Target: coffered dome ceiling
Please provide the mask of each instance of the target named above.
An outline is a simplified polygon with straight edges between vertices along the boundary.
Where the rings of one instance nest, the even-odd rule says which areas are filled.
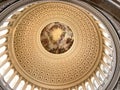
[[[116,54],[113,40],[110,33],[109,33],[108,29],[100,19],[92,13],[81,6],[67,2],[58,1],[49,2],[45,1],[29,4],[17,10],[6,19],[6,24],[1,25],[1,30],[7,31],[5,34],[0,36],[6,39],[1,45],[1,47],[5,47],[5,50],[1,53],[1,57],[5,55],[7,56],[0,64],[3,67],[9,67],[1,74],[4,76],[7,83],[10,83],[14,77],[19,78],[13,82],[16,85],[11,85],[11,88],[17,89],[21,82],[24,82],[23,88],[21,85],[21,88],[23,90],[29,87],[29,90],[47,89],[54,90],[60,89],[71,90],[80,90],[84,89],[89,90],[93,90],[99,88],[103,89],[100,86],[106,81],[110,81],[113,74],[116,61],[115,59]],[[13,73],[10,77],[7,77],[7,72],[13,69]]]

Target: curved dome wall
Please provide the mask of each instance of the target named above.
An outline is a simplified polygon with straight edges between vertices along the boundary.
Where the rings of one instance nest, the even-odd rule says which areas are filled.
[[[45,89],[56,90],[60,89],[65,90],[95,90],[97,89],[102,90],[106,89],[112,80],[114,76],[114,74],[118,60],[118,53],[119,51],[115,37],[117,41],[118,38],[113,26],[109,22],[101,13],[89,5],[81,1],[70,1],[72,2],[64,1],[59,1],[55,0],[51,1],[36,1],[30,3],[29,1],[21,7],[19,7],[19,3],[17,8],[6,16],[2,21],[0,25],[0,73],[3,80],[11,89],[16,90],[43,90]],[[4,11],[2,13],[4,16]]]

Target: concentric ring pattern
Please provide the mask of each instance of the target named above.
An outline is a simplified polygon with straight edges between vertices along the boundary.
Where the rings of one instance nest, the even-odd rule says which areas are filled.
[[[5,39],[1,45],[2,52],[0,57],[6,57],[0,61],[0,68],[2,71],[5,66],[5,71],[0,74],[5,77],[4,78],[6,82],[10,84],[11,88],[14,89],[23,90],[28,88],[30,90],[46,89],[55,90],[59,89],[80,90],[93,90],[100,87],[112,71],[112,63],[114,58],[113,55],[114,49],[114,45],[111,37],[107,29],[104,25],[98,18],[82,7],[70,3],[64,2],[54,2],[43,2],[34,3],[16,11],[16,12],[7,18],[5,23],[0,27],[0,32],[4,31],[4,34],[0,35],[1,40]],[[72,31],[74,37],[73,38],[74,41],[70,48],[66,52],[59,54],[54,54],[47,51],[43,46],[41,42],[41,34],[43,29],[48,25],[55,22],[59,22],[69,27]],[[62,42],[64,46],[65,48],[66,42]],[[54,29],[57,30],[59,29]]]

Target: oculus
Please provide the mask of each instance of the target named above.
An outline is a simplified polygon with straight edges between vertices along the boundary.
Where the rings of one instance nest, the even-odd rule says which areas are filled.
[[[43,30],[41,34],[41,42],[44,48],[48,51],[55,54],[60,54],[66,52],[68,50],[69,50],[73,43],[74,42],[73,37],[73,33],[71,29],[67,26],[59,22],[53,22],[55,23],[51,23],[46,26]]]

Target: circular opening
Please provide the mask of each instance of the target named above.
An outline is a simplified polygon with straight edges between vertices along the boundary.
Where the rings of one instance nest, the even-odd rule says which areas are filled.
[[[70,49],[73,44],[74,40],[73,37],[73,33],[69,26],[66,25],[62,23],[58,22],[54,22],[49,24],[42,30],[40,37],[41,38],[41,42],[44,48],[49,52],[55,54],[60,54],[64,53]]]

